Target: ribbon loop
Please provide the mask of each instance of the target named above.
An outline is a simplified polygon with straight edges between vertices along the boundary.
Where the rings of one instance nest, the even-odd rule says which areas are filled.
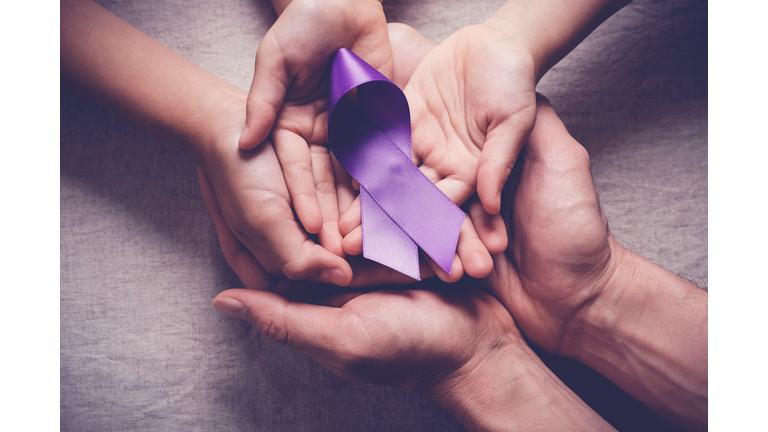
[[[344,48],[337,52],[332,60],[328,112],[328,133],[330,148],[343,167],[360,183],[364,256],[419,280],[418,245],[446,272],[450,273],[459,233],[465,214],[426,177],[411,161],[410,114],[405,96],[397,86],[349,50]],[[357,107],[344,96],[345,92],[357,87]]]

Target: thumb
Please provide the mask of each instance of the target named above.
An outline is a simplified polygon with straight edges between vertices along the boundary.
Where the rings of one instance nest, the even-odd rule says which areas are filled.
[[[282,105],[292,78],[289,74],[287,63],[271,33],[267,33],[256,53],[254,76],[247,99],[245,124],[239,140],[239,147],[244,150],[253,149],[267,139]]]
[[[290,301],[279,295],[272,292],[240,289],[231,289],[221,292],[212,302],[212,306],[220,313],[246,320],[255,326],[263,334],[273,341],[299,350],[310,355],[322,365],[335,373],[343,376],[348,372],[349,362],[356,358],[360,358],[361,351],[370,346],[370,341],[365,331],[354,318],[344,309]]]
[[[503,119],[497,124],[491,121],[478,164],[477,188],[478,196],[485,210],[490,214],[498,214],[501,206],[501,192],[510,174],[520,152],[536,122],[536,104],[534,103]]]

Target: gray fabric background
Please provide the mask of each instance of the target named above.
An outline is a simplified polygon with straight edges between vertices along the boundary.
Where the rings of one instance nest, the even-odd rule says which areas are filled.
[[[194,165],[184,154],[126,121],[86,101],[62,85],[61,108],[61,429],[67,431],[240,431],[319,431],[462,430],[458,423],[424,397],[391,388],[344,381],[326,371],[307,356],[268,342],[246,323],[216,314],[209,302],[222,289],[242,286],[223,258],[212,223],[203,206]],[[594,178],[614,236],[643,255],[705,288],[708,276],[707,221],[707,2],[700,0],[637,0],[607,21],[545,77],[537,88],[549,98],[571,133],[591,152]],[[103,6],[200,66],[246,90],[250,85],[256,48],[275,17],[268,0],[104,1]],[[675,428],[592,371],[572,361],[540,353],[553,370],[605,418],[621,430],[671,430]],[[474,2],[384,0],[388,20],[411,24],[436,44],[463,26],[484,21],[502,4],[501,0]]]

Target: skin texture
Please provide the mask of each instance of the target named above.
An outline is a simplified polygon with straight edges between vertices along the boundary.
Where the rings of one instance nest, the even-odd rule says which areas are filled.
[[[707,429],[707,293],[656,265],[624,249],[611,235],[590,173],[588,153],[569,134],[545,98],[539,97],[537,123],[521,158],[522,163],[512,176],[505,190],[503,214],[510,234],[508,251],[494,257],[494,271],[485,281],[486,287],[511,312],[520,328],[533,342],[551,352],[577,359],[601,373],[639,400],[682,427],[694,430]]]
[[[270,278],[255,258],[240,244],[224,222],[210,184],[201,171],[201,185],[206,204],[214,219],[227,260],[249,289],[225,290],[214,299],[213,306],[220,312],[249,321],[272,340],[305,352],[336,374],[351,379],[399,386],[406,389],[426,392],[471,430],[530,429],[538,427],[589,430],[613,430],[558,380],[527,347],[510,314],[497,299],[475,286],[461,282],[449,286],[433,280],[401,288],[388,287],[378,290],[345,290]]]
[[[538,363],[524,343],[512,317],[531,340],[554,352],[576,358],[605,375],[632,395],[679,424],[694,429],[706,428],[707,392],[707,294],[662,269],[620,248],[611,237],[589,173],[589,160],[582,147],[572,139],[545,100],[537,101],[537,121],[518,169],[507,185],[503,202],[510,247],[495,258],[494,272],[485,280],[485,292],[469,282],[451,288],[432,281],[402,289],[390,286],[385,290],[345,290],[336,286],[291,282],[276,275],[336,282],[328,268],[341,271],[340,284],[364,285],[399,280],[389,270],[345,260],[311,241],[293,214],[290,195],[274,147],[267,143],[250,152],[236,146],[245,116],[246,94],[195,66],[90,1],[64,2],[61,25],[62,74],[96,99],[179,146],[201,164],[200,178],[205,202],[215,222],[227,260],[250,290],[231,290],[218,295],[213,306],[225,313],[250,320],[271,338],[303,350],[340,375],[375,382],[388,382],[426,392],[469,427],[480,429],[508,428],[521,418],[529,421],[519,428],[565,425],[584,425],[587,431],[606,427]],[[470,214],[483,216],[476,201],[468,203]],[[393,74],[407,77],[414,64]],[[490,416],[481,408],[495,402]],[[545,419],[524,416],[543,412]],[[360,269],[352,280],[352,264]]]

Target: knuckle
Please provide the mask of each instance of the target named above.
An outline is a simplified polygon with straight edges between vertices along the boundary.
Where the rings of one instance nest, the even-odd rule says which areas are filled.
[[[284,345],[288,345],[288,336],[287,332],[284,327],[278,326],[273,320],[269,320],[263,327],[263,333],[270,341]]]

